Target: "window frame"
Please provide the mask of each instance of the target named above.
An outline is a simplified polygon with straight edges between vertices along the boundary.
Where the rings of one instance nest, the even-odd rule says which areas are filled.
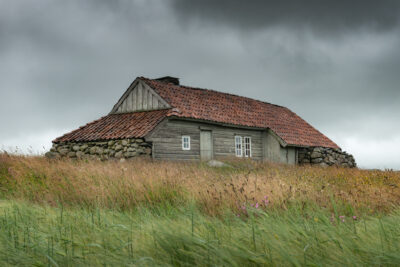
[[[235,136],[235,156],[238,157],[243,157],[243,140],[242,136],[236,135]],[[240,149],[240,155],[238,152]]]
[[[182,150],[189,151],[187,150],[191,150],[191,143],[190,136],[186,135],[183,135],[182,138]],[[185,143],[187,144],[187,147],[185,147]],[[185,142],[185,138],[186,140],[187,138],[187,142]]]
[[[243,141],[244,146],[242,147],[244,147],[243,152],[244,150],[244,157],[250,157],[248,158],[252,157],[252,150],[251,137],[249,136],[244,136]],[[247,143],[246,144],[246,140],[248,140],[248,143]],[[248,144],[248,145],[249,146],[247,150],[247,145]]]

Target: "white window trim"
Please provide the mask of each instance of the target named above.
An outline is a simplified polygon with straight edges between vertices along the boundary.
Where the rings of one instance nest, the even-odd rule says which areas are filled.
[[[182,137],[182,150],[190,150],[191,148],[190,136],[185,136],[187,135],[183,136]],[[185,147],[185,141],[184,141],[187,137],[188,143],[187,141],[188,147]]]
[[[246,135],[243,139],[244,143],[243,141],[244,145],[244,157],[252,157],[252,150],[251,137],[247,136]],[[246,155],[246,139],[250,140],[249,141],[249,155]]]
[[[236,134],[235,139],[235,156],[238,157],[243,157],[243,140],[242,136],[237,136]],[[240,141],[240,154],[238,154],[239,149],[238,148],[239,143]],[[238,139],[240,139],[240,140],[238,143]]]

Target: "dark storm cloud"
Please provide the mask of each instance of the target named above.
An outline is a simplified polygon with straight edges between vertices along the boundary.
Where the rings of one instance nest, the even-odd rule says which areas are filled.
[[[226,29],[236,32],[241,39],[247,57],[252,57],[253,66],[241,76],[260,82],[259,87],[264,87],[265,97],[299,111],[303,115],[314,120],[328,128],[338,127],[340,121],[347,121],[347,114],[352,114],[352,119],[356,121],[366,115],[365,110],[373,111],[377,114],[385,110],[396,109],[400,98],[397,73],[400,67],[400,32],[399,28],[400,14],[400,1],[393,0],[381,1],[359,0],[352,1],[316,0],[301,1],[293,0],[280,1],[258,0],[249,1],[231,0],[214,1],[210,0],[195,1],[173,0],[173,10],[179,21],[194,31],[205,27],[211,31]],[[324,102],[326,112],[314,112]],[[304,110],[304,104],[312,108]],[[332,119],[338,122],[331,125]]]
[[[254,31],[261,28],[273,26],[285,26],[297,28],[305,27],[322,32],[339,32],[343,31],[348,32],[356,29],[365,28],[371,30],[383,31],[391,29],[398,26],[399,21],[400,1],[394,0],[384,0],[380,1],[372,0],[308,0],[304,1],[294,0],[254,0],[250,1],[236,0],[196,0],[192,1],[180,0],[173,0],[173,6],[178,16],[187,20],[198,20],[207,22],[216,25],[220,24],[237,27],[246,30]]]
[[[125,89],[136,76],[155,77],[169,75],[180,77],[183,84],[214,89],[246,96],[289,107],[347,150],[354,154],[362,167],[400,167],[399,152],[393,147],[400,146],[400,125],[397,120],[400,115],[400,99],[399,80],[400,58],[399,1],[253,1],[113,0],[75,0],[65,1],[43,0],[34,1],[28,0],[10,1],[0,0],[0,146],[21,145],[39,148],[43,145],[49,146],[53,138],[108,113]],[[367,147],[374,148],[372,156]]]

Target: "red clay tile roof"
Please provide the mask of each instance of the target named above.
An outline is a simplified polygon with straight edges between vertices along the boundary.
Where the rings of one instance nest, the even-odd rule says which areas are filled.
[[[195,88],[139,77],[157,92],[173,108],[166,110],[162,110],[108,115],[54,140],[55,143],[69,141],[88,141],[144,137],[160,122],[166,117],[176,117],[196,119],[227,124],[260,128],[270,128],[285,142],[289,145],[298,146],[318,146],[334,148],[339,148],[336,144],[305,121],[287,108],[240,96],[205,89]]]
[[[151,87],[167,102],[174,108],[169,112],[167,116],[173,116],[211,121],[230,124],[262,128],[270,128],[289,145],[300,146],[318,146],[334,148],[340,148],[336,144],[297,115],[287,108],[248,98],[206,89],[195,88],[158,81],[140,77],[140,79],[144,81]]]
[[[93,141],[129,138],[139,138],[143,137],[151,131],[167,114],[168,110],[156,110],[154,111],[141,112],[118,114],[111,114],[101,118],[77,129],[58,138],[53,141],[55,143],[71,141],[77,142],[88,141]]]

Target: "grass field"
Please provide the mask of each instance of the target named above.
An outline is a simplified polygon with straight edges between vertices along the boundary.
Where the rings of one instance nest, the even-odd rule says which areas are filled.
[[[200,163],[153,162],[140,159],[122,163],[117,162],[75,161],[64,160],[50,161],[41,157],[12,156],[0,154],[0,266],[28,265],[43,266],[143,266],[165,265],[180,266],[361,266],[369,265],[400,266],[400,173],[392,171],[370,171],[354,169],[299,167],[244,161],[230,161],[231,167],[214,169]]]

